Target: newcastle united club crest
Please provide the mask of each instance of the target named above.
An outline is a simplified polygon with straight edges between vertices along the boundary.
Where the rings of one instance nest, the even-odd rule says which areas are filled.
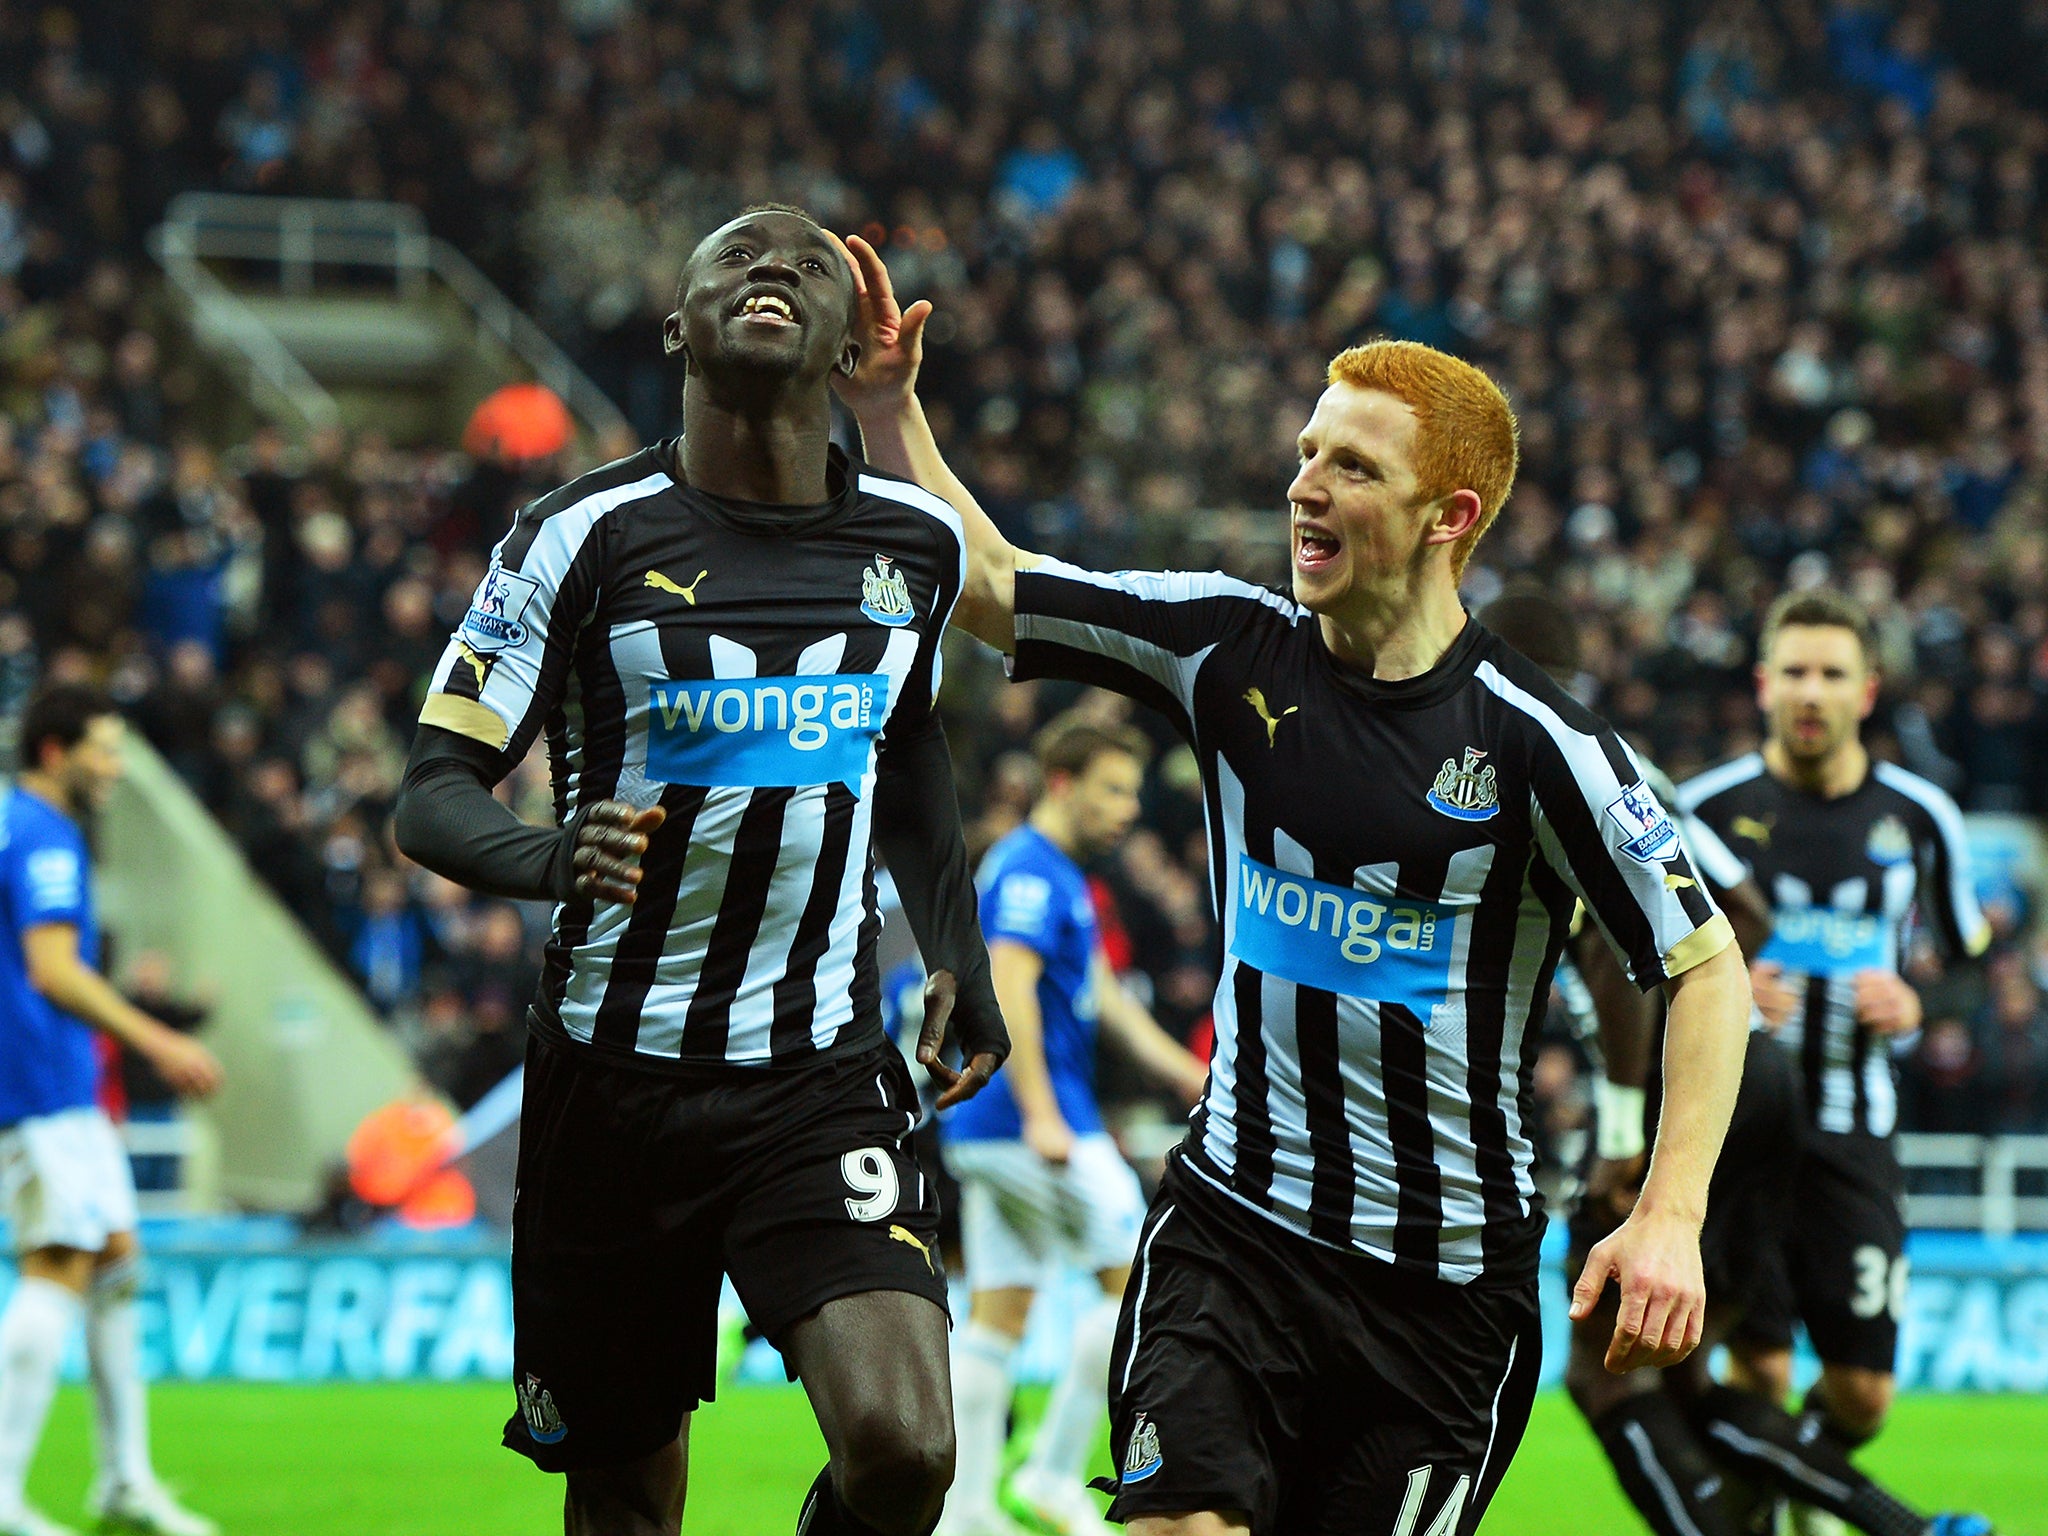
[[[877,554],[862,576],[863,598],[861,612],[875,623],[889,627],[900,627],[909,623],[915,614],[904,572],[888,556]]]
[[[1494,765],[1481,763],[1488,754],[1482,750],[1466,747],[1462,766],[1454,759],[1446,759],[1426,797],[1431,806],[1442,814],[1461,821],[1476,822],[1490,819],[1498,814],[1497,771]]]

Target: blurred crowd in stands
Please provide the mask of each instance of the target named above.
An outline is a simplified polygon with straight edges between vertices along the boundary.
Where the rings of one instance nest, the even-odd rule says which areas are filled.
[[[41,673],[101,678],[448,1089],[467,1099],[514,1057],[543,914],[473,900],[400,861],[384,827],[424,677],[516,504],[577,466],[470,463],[442,446],[268,434],[218,450],[180,429],[204,382],[154,311],[143,237],[171,195],[193,187],[415,203],[568,347],[649,439],[673,430],[678,386],[655,341],[693,239],[750,201],[788,199],[884,245],[900,291],[936,301],[925,392],[944,446],[1015,538],[1103,565],[1194,561],[1283,581],[1282,487],[1328,355],[1375,333],[1436,343],[1489,367],[1521,412],[1522,481],[1468,574],[1474,607],[1519,575],[1541,580],[1586,618],[1585,696],[1680,778],[1757,740],[1747,673],[1758,615],[1785,586],[1839,583],[1877,614],[1887,682],[1872,745],[1949,788],[1969,811],[2041,815],[2048,791],[2048,0],[1673,0],[547,0],[300,0],[262,7],[131,0],[126,32],[52,4],[0,2],[0,712]],[[1909,1123],[1942,1129],[2048,1128],[2048,947],[2024,884],[1999,876],[1995,958],[1962,974],[1918,957],[1930,1024],[1909,1063]],[[1162,741],[1143,830],[1104,875],[1122,954],[1170,1028],[1199,1031],[1214,959],[1192,764]],[[964,647],[947,698],[966,804],[988,837],[1019,815],[1032,789],[1024,743],[1066,694],[1001,686],[999,669]],[[1553,1055],[1542,1074],[1559,1129],[1578,1112],[1572,1060]],[[529,763],[505,792],[545,815],[544,770]]]

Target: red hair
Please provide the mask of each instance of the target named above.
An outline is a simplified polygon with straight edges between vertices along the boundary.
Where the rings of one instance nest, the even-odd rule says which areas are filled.
[[[1481,503],[1480,519],[1453,549],[1453,572],[1460,576],[1476,544],[1508,499],[1519,463],[1518,424],[1504,393],[1486,374],[1472,364],[1425,345],[1409,341],[1381,340],[1346,349],[1330,362],[1327,381],[1390,394],[1410,406],[1418,422],[1412,463],[1425,502],[1437,500],[1463,488],[1474,491]]]

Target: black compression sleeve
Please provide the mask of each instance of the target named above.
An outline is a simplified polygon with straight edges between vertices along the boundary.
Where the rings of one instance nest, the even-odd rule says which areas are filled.
[[[523,822],[490,792],[503,773],[501,753],[439,726],[422,725],[415,740],[394,813],[394,833],[400,850],[421,865],[474,891],[516,899],[562,900],[573,894],[573,828],[536,827]]]
[[[935,710],[921,721],[889,732],[880,754],[873,822],[875,841],[890,869],[927,970],[950,970],[957,983],[953,1028],[967,1058],[983,1050],[1006,1056],[1009,1042],[995,995],[959,813],[948,747]]]

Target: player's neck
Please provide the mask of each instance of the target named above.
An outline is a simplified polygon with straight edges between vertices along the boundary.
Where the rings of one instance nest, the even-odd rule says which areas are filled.
[[[1070,858],[1077,856],[1072,818],[1065,807],[1048,799],[1041,799],[1027,818],[1032,827]]]
[[[23,770],[16,774],[15,783],[18,788],[34,796],[74,821],[79,814],[71,803],[60,780],[39,770]]]
[[[1763,749],[1765,764],[1771,775],[1786,785],[1826,799],[1840,798],[1853,793],[1862,786],[1869,772],[1869,754],[1859,738],[1853,736],[1838,747],[1820,757],[1801,759],[1788,752],[1777,739],[1768,740]]]
[[[1459,600],[1456,584],[1446,568],[1426,568],[1402,579],[1397,589],[1354,592],[1342,612],[1317,615],[1323,642],[1337,660],[1380,681],[1399,681],[1423,675],[1437,664],[1462,632],[1468,617]]]
[[[687,484],[710,495],[769,504],[814,506],[828,497],[829,398],[812,382],[803,399],[724,400],[697,378],[685,395],[680,467]]]

